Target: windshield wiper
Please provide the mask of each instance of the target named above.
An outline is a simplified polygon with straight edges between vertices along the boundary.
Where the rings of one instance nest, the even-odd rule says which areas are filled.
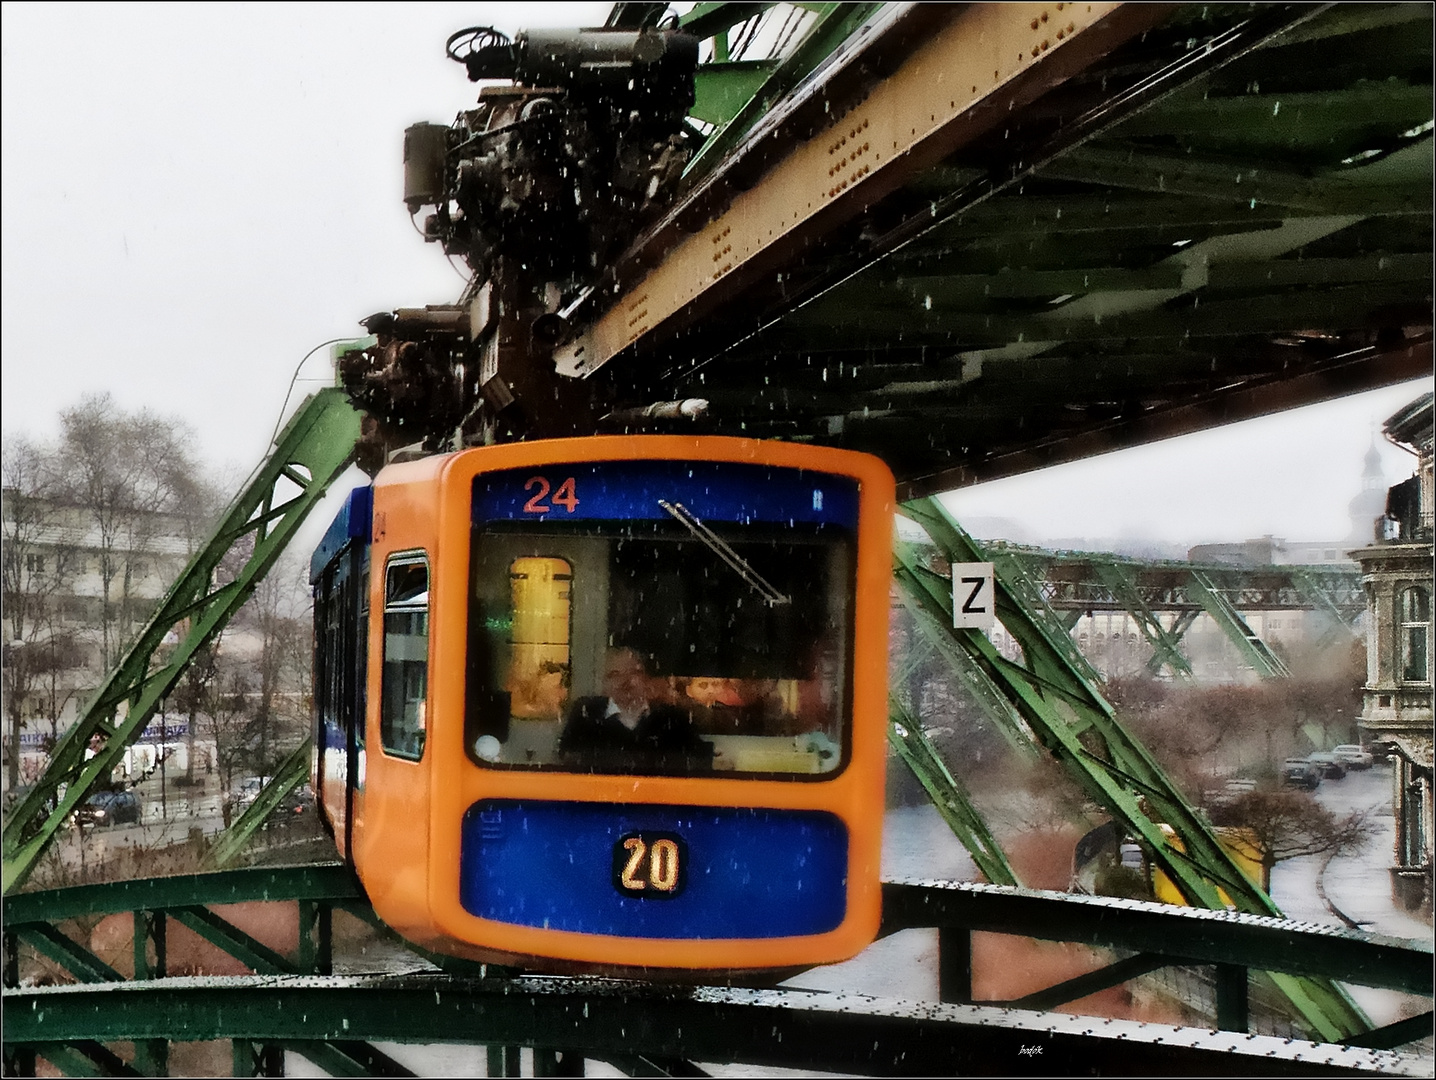
[[[792,603],[791,597],[783,594],[763,577],[745,560],[725,542],[680,503],[670,503],[660,498],[659,505],[732,568],[770,605],[783,605]]]

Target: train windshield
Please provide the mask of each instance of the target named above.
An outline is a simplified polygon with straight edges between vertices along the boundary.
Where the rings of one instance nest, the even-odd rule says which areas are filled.
[[[474,482],[465,744],[470,759],[484,767],[656,775],[736,775],[820,779],[842,769],[850,741],[848,719],[858,491],[850,477],[741,463],[639,461],[590,463],[482,474]]]

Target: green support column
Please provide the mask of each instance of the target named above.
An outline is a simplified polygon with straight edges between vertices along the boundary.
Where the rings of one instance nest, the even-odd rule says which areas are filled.
[[[1201,605],[1238,649],[1249,665],[1265,678],[1286,678],[1290,673],[1284,663],[1260,638],[1226,597],[1207,571],[1192,569],[1185,589],[1193,602]]]
[[[1200,610],[1187,610],[1176,613],[1172,626],[1166,633],[1173,644],[1174,649],[1181,640],[1200,614]],[[1146,666],[1149,673],[1155,676],[1159,673],[1166,662],[1164,654],[1154,653],[1153,657],[1149,660]]]
[[[338,389],[327,389],[308,399],[277,438],[273,452],[257,470],[171,589],[136,641],[54,749],[46,772],[6,819],[3,828],[3,890],[6,895],[23,883],[75,808],[110,775],[128,745],[138,739],[162,699],[173,689],[197,652],[218,634],[234,612],[246,601],[314,505],[350,461],[360,433],[360,415]],[[252,543],[252,551],[238,572],[226,580],[225,556]],[[160,648],[171,634],[179,640],[170,652]]]
[[[276,770],[274,775],[238,820],[216,838],[205,855],[202,865],[208,869],[222,869],[235,859],[283,799],[307,779],[311,763],[312,740],[306,740],[290,754]]]
[[[328,903],[301,899],[298,903],[299,915],[299,946],[298,966],[300,971],[317,975],[328,975],[332,973],[332,905]]]
[[[940,815],[963,844],[989,883],[1007,885],[1019,885],[1014,872],[980,814],[973,806],[967,792],[953,776],[922,729],[920,722],[911,716],[896,699],[890,699],[889,741],[928,793]]]
[[[1122,727],[1084,662],[1073,663],[1074,647],[1060,623],[1020,565],[1016,582],[1008,580],[1010,560],[990,559],[936,499],[904,504],[903,513],[922,526],[950,563],[995,562],[997,569],[996,614],[1009,633],[1021,643],[1025,666],[1004,659],[981,632],[951,629],[952,589],[950,577],[932,571],[910,545],[897,544],[897,585],[934,616],[920,624],[928,633],[942,632],[964,649],[1006,693],[1038,743],[1051,753],[1086,792],[1134,837],[1192,905],[1220,911],[1227,906],[1222,889],[1239,912],[1280,916],[1280,911],[1263,890],[1244,875],[1210,829],[1143,746]],[[1316,1036],[1331,1042],[1370,1029],[1370,1022],[1333,981],[1272,976]],[[1181,848],[1167,839],[1160,826],[1169,825],[1181,842]]]
[[[1299,595],[1316,610],[1325,613],[1330,621],[1328,628],[1315,642],[1315,647],[1319,649],[1330,647],[1343,638],[1355,639],[1359,636],[1353,624],[1354,618],[1365,610],[1365,604],[1350,614],[1339,606],[1331,588],[1331,576],[1309,568],[1291,567],[1289,571],[1291,580]]]
[[[1148,665],[1149,670],[1159,670],[1164,665],[1181,680],[1190,680],[1193,674],[1189,663],[1179,650],[1178,643],[1179,637],[1168,632],[1142,596],[1128,568],[1114,561],[1094,561],[1093,565],[1103,583],[1134,619],[1143,635],[1154,650],[1154,655]]]
[[[165,913],[138,910],[133,913],[133,951],[134,979],[141,980],[166,977]],[[135,1066],[142,1074],[159,1077],[168,1076],[169,1044],[164,1038],[135,1041]],[[152,965],[149,959],[149,943],[154,941],[156,958]]]

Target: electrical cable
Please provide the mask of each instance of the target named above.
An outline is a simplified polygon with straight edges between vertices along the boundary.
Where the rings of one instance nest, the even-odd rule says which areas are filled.
[[[351,337],[342,337],[322,342],[307,352],[296,367],[292,376],[272,434],[268,444],[273,445],[284,419],[290,397],[304,363],[319,350],[328,346],[342,342],[355,340]]]

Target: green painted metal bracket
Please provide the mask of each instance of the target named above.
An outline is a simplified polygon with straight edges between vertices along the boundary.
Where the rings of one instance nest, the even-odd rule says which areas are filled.
[[[34,923],[18,929],[17,933],[21,939],[51,960],[59,964],[82,982],[116,982],[124,980],[124,976],[85,948],[48,923]]]
[[[1016,874],[962,785],[953,777],[918,721],[896,699],[890,698],[889,741],[928,793],[936,809],[964,846],[988,881],[995,884],[1019,885]]]
[[[212,869],[220,869],[231,863],[287,795],[298,787],[308,777],[311,760],[312,740],[307,739],[280,764],[273,776],[238,820],[217,837],[203,859],[202,866]]]
[[[1142,633],[1155,652],[1147,667],[1154,672],[1165,666],[1176,676],[1184,680],[1192,679],[1193,671],[1178,647],[1179,638],[1166,630],[1144,599],[1127,567],[1112,561],[1096,561],[1093,565],[1102,581],[1133,617]]]
[[[1004,660],[985,636],[976,631],[946,631],[1005,691],[1036,739],[1062,764],[1085,792],[1135,837],[1191,905],[1219,911],[1227,907],[1219,887],[1239,911],[1277,916],[1281,913],[1270,897],[1241,871],[1206,822],[1186,800],[1143,746],[1120,725],[1112,708],[1086,673],[1087,665],[1069,661],[1076,648],[1064,633],[1057,633],[1040,592],[1023,571],[1015,589],[1006,576],[1012,565],[1009,560],[989,559],[936,499],[904,504],[901,512],[922,526],[951,563],[994,561],[996,568],[996,611],[1005,628],[1022,645],[1026,668]],[[1275,975],[1274,979],[1312,1030],[1328,1042],[1370,1029],[1372,1023],[1334,982]],[[951,625],[951,584],[924,569],[907,544],[897,544],[898,586],[935,615],[924,627]],[[1182,850],[1166,838],[1160,826],[1169,825],[1181,840]],[[1035,619],[1026,601],[1040,602]]]
[[[720,126],[733,119],[769,78],[777,66],[776,61],[756,61],[716,62],[702,65],[695,74],[695,101],[688,113],[692,118]]]
[[[1250,627],[1240,613],[1229,601],[1206,571],[1191,569],[1185,588],[1189,597],[1206,611],[1238,649],[1249,665],[1260,675],[1266,678],[1286,678],[1291,673],[1281,660]]]
[[[803,38],[723,125],[712,133],[685,169],[685,176],[691,176],[709,167],[733,149],[778,100],[811,72],[882,5],[873,3],[827,3],[819,5],[804,5],[817,12],[818,17]],[[735,17],[723,30],[740,20]]]
[[[110,775],[127,746],[138,739],[162,699],[171,691],[197,652],[212,640],[249,596],[310,511],[352,457],[360,431],[360,415],[338,389],[326,389],[308,399],[277,437],[274,451],[257,470],[173,586],[133,646],[106,679],[78,721],[56,745],[47,771],[7,818],[3,828],[3,891],[7,895],[23,883],[75,808]],[[222,560],[241,542],[252,538],[253,550],[233,579],[222,583]],[[166,655],[164,640],[173,633],[180,642]]]

